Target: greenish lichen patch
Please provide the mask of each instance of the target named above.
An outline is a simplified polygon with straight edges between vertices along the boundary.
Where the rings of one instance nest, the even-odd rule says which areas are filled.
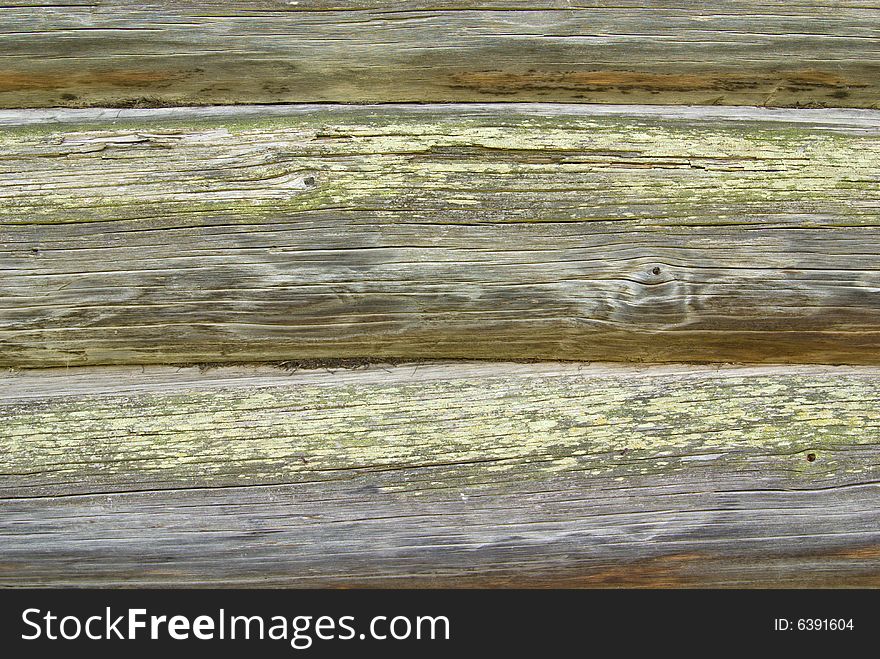
[[[542,481],[555,475],[633,479],[648,475],[677,474],[716,468],[749,471],[761,463],[769,476],[790,487],[821,486],[855,478],[873,479],[877,466],[871,457],[880,445],[880,415],[875,408],[880,392],[873,377],[774,375],[714,378],[710,376],[662,375],[652,377],[571,375],[514,377],[500,374],[471,381],[426,378],[425,382],[346,384],[344,374],[337,385],[248,386],[245,381],[232,388],[56,398],[6,404],[0,429],[0,473],[6,474],[5,496],[94,489],[116,490],[161,487],[280,483],[343,478],[360,472],[399,471],[405,489],[406,473],[451,466],[462,484],[490,479]]]
[[[129,118],[92,124],[42,124],[3,128],[0,141],[7,152],[3,172],[33,181],[0,198],[0,222],[70,222],[123,220],[133,212],[179,213],[193,221],[213,211],[234,212],[258,222],[262,213],[282,214],[345,207],[381,207],[390,198],[399,209],[412,206],[411,194],[437,212],[456,206],[497,207],[499,201],[557,190],[562,198],[579,189],[588,200],[598,184],[617,196],[619,208],[664,208],[665,223],[685,223],[696,215],[709,223],[717,214],[729,221],[738,207],[781,204],[795,212],[817,203],[844,222],[866,222],[867,215],[842,192],[875,183],[880,159],[880,141],[876,135],[823,129],[818,125],[703,122],[623,116],[501,116],[416,113],[392,109],[315,111],[288,116],[145,119]],[[619,219],[656,220],[656,215],[620,213]],[[465,149],[459,158],[443,157],[451,149]],[[302,185],[297,175],[314,180],[315,185]],[[42,193],[36,199],[31,191],[36,184]],[[702,210],[708,201],[716,212]]]

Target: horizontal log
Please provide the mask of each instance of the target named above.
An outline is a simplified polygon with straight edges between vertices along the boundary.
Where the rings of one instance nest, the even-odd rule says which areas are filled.
[[[443,106],[288,106],[194,109],[13,111],[0,112],[0,364],[10,366],[296,360],[316,358],[437,358],[876,363],[880,360],[880,113],[871,111],[532,105]]]
[[[71,0],[61,3],[28,0],[8,0],[0,16],[0,107],[21,107],[114,105],[124,107],[203,104],[313,102],[452,102],[491,100],[876,107],[880,101],[880,34],[874,0],[717,1],[710,4],[679,1],[614,0],[559,0],[405,1],[251,0],[153,1],[147,4],[102,0]]]
[[[285,371],[265,366],[215,368],[115,367],[7,373],[0,383],[0,585],[561,586],[880,586],[880,516],[876,515],[880,473],[880,369],[872,367],[722,367],[454,363]]]

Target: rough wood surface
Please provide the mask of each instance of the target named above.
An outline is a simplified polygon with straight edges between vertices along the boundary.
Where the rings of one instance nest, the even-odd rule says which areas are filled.
[[[631,360],[641,361],[880,362],[880,112],[869,111],[532,105],[445,106],[286,106],[208,109],[0,111],[0,364],[8,366],[246,361],[340,357]]]
[[[138,3],[92,0],[39,1],[6,0],[0,15],[0,107],[111,105],[125,106],[238,103],[541,100],[597,102],[877,107],[880,97],[880,24],[875,0],[762,0],[677,1],[609,0],[481,0],[334,1],[330,0],[215,0]]]
[[[97,368],[9,373],[0,382],[0,585],[21,585],[618,586],[880,586],[880,369],[869,367],[663,367],[457,363],[289,373],[269,368]]]

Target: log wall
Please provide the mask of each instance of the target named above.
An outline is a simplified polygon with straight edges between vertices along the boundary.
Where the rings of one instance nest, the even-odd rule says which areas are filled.
[[[833,587],[880,586],[880,371],[880,28],[876,4],[865,0],[675,2],[350,0],[149,2],[9,0],[0,11],[0,586]]]

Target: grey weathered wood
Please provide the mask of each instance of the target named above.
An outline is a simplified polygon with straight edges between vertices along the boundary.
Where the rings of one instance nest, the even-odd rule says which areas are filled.
[[[9,373],[0,380],[0,585],[33,585],[538,586],[880,586],[880,369],[872,367],[664,367],[456,363],[287,372],[266,367],[195,369],[113,367]]]
[[[534,105],[320,106],[136,110],[4,111],[0,118],[0,362],[8,366],[249,361],[343,357],[853,362],[880,362],[880,112],[862,111]]]
[[[9,0],[0,14],[0,107],[312,102],[547,100],[595,102],[877,107],[880,98],[880,25],[874,0],[805,0],[794,4],[786,0],[721,0],[713,2],[622,0],[563,0],[403,1],[253,0],[155,1],[149,3],[91,0],[71,0],[64,3]]]

